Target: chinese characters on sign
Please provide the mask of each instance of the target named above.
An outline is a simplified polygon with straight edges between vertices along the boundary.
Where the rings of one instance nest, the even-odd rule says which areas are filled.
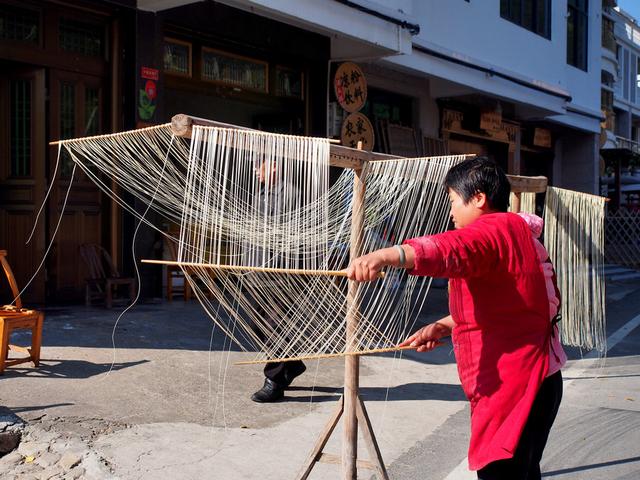
[[[349,147],[356,148],[359,141],[362,141],[362,149],[370,151],[373,147],[374,141],[374,135],[373,128],[367,117],[360,113],[355,112],[347,116],[343,123],[341,137],[342,144]]]
[[[365,104],[367,97],[367,85],[365,77],[359,66],[351,62],[347,62],[340,65],[337,70],[334,79],[334,87],[336,96],[339,104],[349,114],[343,121],[341,133],[341,141],[343,145],[357,149],[358,142],[362,142],[362,149],[370,151],[373,149],[374,141],[374,135],[373,128],[370,122],[364,114],[358,112]]]
[[[367,94],[367,87],[366,80],[362,71],[355,63],[347,62],[340,65],[336,72],[334,79],[334,86],[337,99],[342,108],[350,113],[359,111],[365,105]]]

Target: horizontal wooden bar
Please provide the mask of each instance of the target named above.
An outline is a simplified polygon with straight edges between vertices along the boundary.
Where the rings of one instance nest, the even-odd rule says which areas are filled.
[[[391,160],[404,158],[398,156],[367,151],[334,144],[330,144],[330,165],[344,168],[361,169],[365,162]],[[170,127],[174,134],[181,137],[190,138],[192,133],[192,129],[194,125],[245,130],[256,130],[245,127],[183,114],[176,114],[172,119],[171,123],[143,128],[135,131],[151,130]],[[545,176],[531,177],[512,175],[508,175],[513,193],[527,192],[540,193],[545,191],[548,181]],[[131,130],[109,134],[55,141],[48,144],[53,145],[90,140],[96,140],[130,134]]]
[[[541,193],[546,191],[548,181],[547,177],[541,176],[530,177],[526,176],[510,175],[506,175],[511,185],[511,191],[514,193]]]
[[[339,465],[343,464],[342,463],[342,457],[334,454],[325,453],[321,453],[317,461],[320,463]],[[373,463],[367,460],[356,459],[357,468],[375,470],[376,468]]]
[[[387,353],[408,350],[414,350],[418,348],[413,346],[405,346],[403,347],[396,346],[392,347],[388,347],[368,350],[344,352],[328,354],[320,354],[286,358],[271,359],[235,362],[234,365],[247,365],[294,361],[301,360],[324,359],[349,356],[358,356],[381,353]],[[444,345],[444,342],[438,342],[436,346]]]
[[[31,350],[30,348],[16,345],[9,344],[8,346],[10,350],[15,351],[26,354],[31,355]]]
[[[80,137],[49,142],[49,146],[54,146],[60,144],[69,144],[81,142],[91,140],[99,140],[107,138],[115,138],[128,135],[137,132],[156,130],[167,128],[171,124],[167,123],[138,129],[99,135],[84,137]]]
[[[184,262],[160,260],[143,259],[140,263],[150,264],[178,266],[188,268],[204,268],[217,270],[238,271],[244,271],[266,273],[273,273],[299,275],[318,276],[325,276],[346,277],[346,270],[316,270],[296,269],[274,268],[246,266],[212,264],[191,262]],[[385,272],[378,272],[378,278],[385,278]]]
[[[331,144],[330,147],[330,165],[345,168],[360,169],[365,161],[387,160],[400,157],[361,150],[340,145]],[[249,128],[192,116],[184,114],[178,114],[172,117],[171,126],[172,132],[178,136],[190,138],[192,133],[192,129],[194,125],[236,129],[243,130],[254,130]]]
[[[6,360],[5,363],[5,367],[13,366],[25,363],[33,362],[33,360],[30,356],[28,357]]]

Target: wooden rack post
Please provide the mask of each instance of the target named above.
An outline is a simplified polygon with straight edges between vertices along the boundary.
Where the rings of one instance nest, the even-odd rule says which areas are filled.
[[[337,408],[322,432],[297,479],[306,480],[317,462],[342,463],[342,480],[357,480],[357,467],[373,469],[381,480],[389,479],[365,406],[359,394],[359,366],[360,356],[348,354],[345,358],[344,389]],[[365,168],[366,162],[355,170],[353,193],[351,235],[350,246],[350,258],[354,259],[361,255],[364,232],[364,204],[366,187]],[[347,298],[346,333],[346,351],[354,350],[358,325],[358,313],[360,308],[359,283],[349,279]],[[324,453],[323,450],[340,418],[343,416],[342,457]],[[358,442],[358,426],[362,429],[365,444],[371,460],[358,460],[357,446]],[[362,147],[360,141],[357,150],[361,151]]]
[[[521,209],[521,197],[522,193],[542,193],[546,191],[548,180],[545,176],[530,177],[513,175],[507,175],[511,185],[512,196],[511,199],[511,212],[518,213]]]
[[[356,465],[357,457],[358,422],[356,411],[356,405],[359,393],[359,356],[346,356],[345,361],[344,384],[344,423],[342,451],[343,480],[354,480],[358,477]],[[350,246],[350,256],[352,260],[360,256],[362,251],[362,241],[364,226],[364,218],[363,211],[365,191],[365,184],[363,168],[355,170],[353,193],[351,237]],[[354,350],[358,325],[358,313],[360,308],[359,285],[356,281],[348,280],[346,327],[346,351]]]

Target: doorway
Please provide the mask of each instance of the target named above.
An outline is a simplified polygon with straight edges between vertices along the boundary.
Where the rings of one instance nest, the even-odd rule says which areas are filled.
[[[34,225],[45,190],[45,110],[45,69],[11,64],[3,61],[0,76],[0,249],[6,249],[19,287],[24,289],[43,258],[45,247],[45,218],[41,215],[35,228],[33,237],[29,243],[25,243]],[[42,269],[23,294],[31,302],[43,302],[45,298],[45,270]],[[8,298],[4,289],[2,298]]]

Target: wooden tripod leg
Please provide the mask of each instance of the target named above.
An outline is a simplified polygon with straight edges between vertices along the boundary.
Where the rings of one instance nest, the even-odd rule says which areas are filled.
[[[318,462],[324,448],[344,411],[344,399],[341,395],[337,406],[329,421],[328,421],[318,439],[311,453],[302,469],[300,475],[296,478],[299,480],[306,480],[311,472],[316,462]]]
[[[359,424],[361,428],[367,450],[368,450],[370,461],[375,468],[377,475],[380,480],[390,480],[384,464],[381,453],[374,434],[373,429],[364,404],[364,403],[358,395],[357,406],[357,416]]]

